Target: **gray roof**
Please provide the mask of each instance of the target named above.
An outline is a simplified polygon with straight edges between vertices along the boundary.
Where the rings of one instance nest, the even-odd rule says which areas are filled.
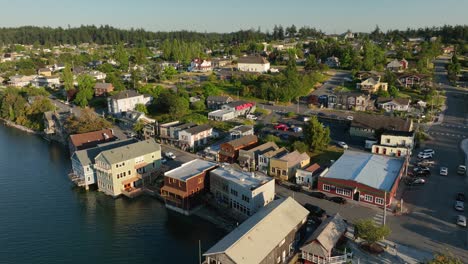
[[[208,101],[212,101],[222,103],[226,103],[233,100],[230,96],[208,96],[206,100]]]
[[[137,92],[138,91],[132,90],[124,90],[110,97],[111,98],[117,100],[121,99],[134,97],[142,95]]]
[[[304,251],[318,256],[327,257],[340,238],[346,232],[347,226],[342,217],[338,213],[333,216],[327,218],[312,234],[306,241],[305,246],[301,247],[301,251]]]
[[[147,139],[149,140],[141,141],[128,145],[101,152],[98,156],[102,156],[111,164],[115,163],[129,160],[138,157],[157,151],[161,151],[161,146],[153,139]]]
[[[128,139],[126,140],[120,140],[102,144],[98,144],[96,147],[83,150],[75,151],[73,155],[83,166],[90,165],[94,164],[96,156],[103,151],[124,146],[135,143],[138,141],[135,139]]]
[[[239,132],[244,133],[248,131],[253,130],[253,126],[245,125],[242,125],[235,127],[230,130],[230,132],[237,131],[241,131]]]
[[[404,119],[397,117],[393,117],[381,115],[376,115],[364,113],[355,112],[353,114],[354,118],[351,124],[352,127],[369,128],[376,130],[376,129],[383,128],[389,130],[410,131],[412,127],[412,123],[411,119]]]
[[[269,63],[266,59],[260,56],[247,56],[243,57],[240,57],[238,60],[238,65],[239,63],[248,64],[265,64]]]
[[[207,251],[204,256],[216,254],[226,254],[234,263],[253,264],[260,263],[265,257],[277,247],[280,242],[304,220],[308,216],[308,211],[292,198],[275,200],[262,208],[221,240]]]
[[[249,146],[258,142],[258,140],[257,136],[253,135],[247,135],[236,139],[232,140],[226,143],[227,144],[231,145],[233,148],[237,148],[242,147]]]
[[[211,126],[207,124],[202,124],[204,125],[200,125],[189,128],[184,130],[186,132],[193,135],[196,134],[200,133],[208,130],[213,128]]]
[[[329,178],[348,180],[353,181],[381,190],[390,191],[404,164],[404,159],[391,157],[387,156],[355,151],[345,151],[343,155],[331,166],[328,172],[324,177]]]
[[[198,159],[193,160],[183,164],[176,168],[166,172],[165,173],[164,175],[168,177],[185,181],[192,177],[200,174],[201,173],[217,166],[217,164],[212,162],[207,161]]]
[[[227,180],[245,188],[250,188],[248,189],[253,190],[262,185],[274,179],[265,175],[261,173],[251,173],[240,170],[237,170],[230,167],[222,167],[214,170],[209,173],[212,175],[216,175]]]

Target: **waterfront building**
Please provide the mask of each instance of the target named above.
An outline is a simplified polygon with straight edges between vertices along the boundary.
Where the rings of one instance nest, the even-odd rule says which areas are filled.
[[[117,197],[122,194],[132,197],[140,193],[144,182],[154,173],[160,168],[161,162],[161,146],[153,139],[142,141],[128,145],[108,150],[102,152],[96,156],[95,161],[96,176],[99,190],[114,197]]]
[[[275,194],[275,186],[274,179],[260,173],[251,173],[239,170],[236,170],[231,167],[221,167],[210,172],[210,191],[214,196],[216,202],[220,207],[229,208],[237,215],[239,215],[244,219],[250,216],[274,200]]]

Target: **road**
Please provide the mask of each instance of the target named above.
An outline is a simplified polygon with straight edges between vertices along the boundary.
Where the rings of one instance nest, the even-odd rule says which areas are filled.
[[[468,137],[468,126],[466,122],[468,103],[466,91],[455,88],[449,85],[444,65],[448,63],[447,58],[441,58],[435,61],[436,71],[435,79],[437,83],[441,83],[441,87],[446,93],[447,97],[446,106],[441,123],[434,124],[427,130],[433,139],[422,144],[420,148],[433,148],[436,152],[435,158],[436,164],[432,171],[432,175],[425,186],[405,190],[403,196],[404,202],[410,210],[410,214],[389,221],[389,225],[393,231],[390,239],[425,250],[446,252],[448,250],[468,263],[468,233],[466,229],[459,228],[455,224],[456,217],[459,213],[454,210],[455,195],[458,191],[467,193],[467,178],[456,174],[456,167],[464,162],[464,155],[459,146],[462,139]],[[439,166],[449,167],[449,176],[439,176]]]

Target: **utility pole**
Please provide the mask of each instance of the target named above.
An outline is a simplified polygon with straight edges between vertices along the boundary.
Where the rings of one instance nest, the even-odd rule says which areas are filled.
[[[199,240],[199,264],[202,264],[201,257],[201,240]]]

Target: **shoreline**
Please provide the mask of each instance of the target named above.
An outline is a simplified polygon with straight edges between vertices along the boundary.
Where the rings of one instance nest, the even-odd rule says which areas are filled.
[[[0,118],[4,123],[5,126],[12,127],[19,130],[29,133],[30,134],[39,135],[43,134],[39,131],[36,131],[21,125],[19,125],[9,120],[8,120],[1,118]]]

